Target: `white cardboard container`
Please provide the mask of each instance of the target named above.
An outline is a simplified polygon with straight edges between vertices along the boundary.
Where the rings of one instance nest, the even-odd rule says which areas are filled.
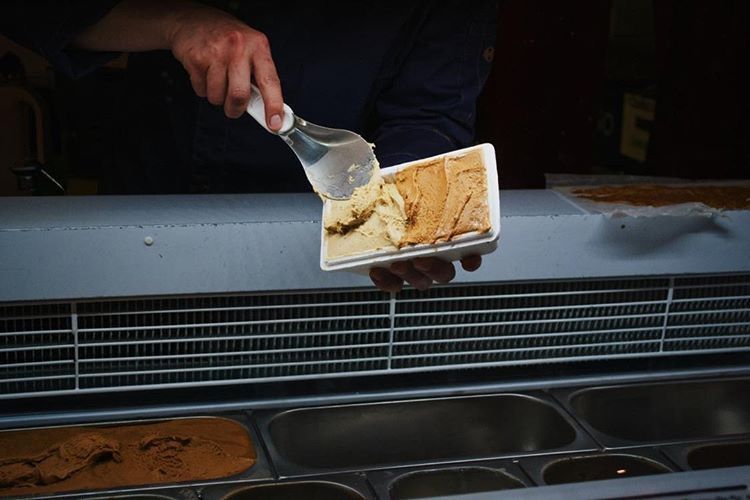
[[[349,271],[366,275],[372,267],[388,267],[391,263],[421,257],[434,256],[446,261],[455,261],[470,255],[482,255],[490,253],[496,249],[500,233],[500,210],[497,166],[494,147],[490,144],[483,144],[397,165],[380,170],[385,179],[391,178],[398,172],[414,165],[441,158],[459,156],[475,150],[480,150],[487,177],[487,188],[491,230],[485,233],[472,232],[461,235],[451,241],[431,244],[408,245],[400,249],[386,248],[330,260],[326,259],[327,242],[325,229],[321,220],[320,268],[325,271]],[[327,201],[323,207],[323,220],[331,205]]]

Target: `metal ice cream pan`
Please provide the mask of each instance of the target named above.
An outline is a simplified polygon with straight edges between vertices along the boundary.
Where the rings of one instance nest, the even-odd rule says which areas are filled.
[[[671,445],[663,448],[664,453],[678,465],[685,470],[700,470],[731,467],[746,466],[750,465],[750,440],[731,440],[697,443]]]
[[[265,481],[273,478],[266,455],[263,450],[260,439],[245,413],[231,413],[229,414],[206,414],[184,417],[145,419],[124,420],[101,422],[94,422],[27,428],[2,429],[0,433],[47,429],[85,427],[94,429],[121,426],[150,424],[169,421],[207,418],[229,420],[240,424],[247,433],[252,443],[255,454],[255,464],[247,470],[235,475],[221,478],[196,481],[192,480],[176,483],[147,484],[103,489],[91,490],[68,491],[59,493],[30,495],[20,498],[46,499],[71,498],[88,498],[92,499],[117,498],[136,500],[140,498],[156,500],[162,498],[182,500],[190,500],[197,497],[192,489],[193,486],[216,484],[225,484],[238,482]],[[0,499],[12,497],[0,497]]]
[[[364,475],[360,474],[348,474],[346,475],[322,476],[303,479],[272,482],[225,485],[208,487],[201,491],[201,500],[279,500],[294,499],[317,500],[369,500],[375,498]]]
[[[727,379],[623,385],[600,387],[571,391],[559,391],[554,394],[578,419],[597,441],[607,448],[616,448],[713,439],[721,437],[738,437],[750,434],[750,378]]]
[[[537,485],[553,485],[632,477],[639,477],[674,472],[675,469],[658,450],[651,448],[637,448],[605,452],[590,452],[566,454],[552,457],[548,456],[529,457],[520,460],[520,466]]]
[[[438,496],[458,495],[529,487],[533,485],[518,466],[509,460],[495,460],[442,465],[393,469],[369,472],[367,476],[379,498],[398,500],[410,498],[427,498]]]
[[[543,393],[533,394],[511,394],[410,400],[295,409],[278,412],[262,412],[252,415],[258,422],[271,460],[280,476],[301,476],[335,471],[339,472],[495,458],[511,456],[595,449],[594,443]]]

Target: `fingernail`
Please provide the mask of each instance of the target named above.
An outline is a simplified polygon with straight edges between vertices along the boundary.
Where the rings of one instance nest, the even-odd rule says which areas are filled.
[[[280,115],[276,114],[270,118],[269,123],[269,127],[274,130],[277,130],[281,128],[282,124],[282,120]]]

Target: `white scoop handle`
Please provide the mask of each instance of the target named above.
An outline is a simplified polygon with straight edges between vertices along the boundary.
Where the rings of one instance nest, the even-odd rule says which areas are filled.
[[[259,90],[255,85],[251,85],[251,97],[247,107],[247,112],[264,128],[269,132],[276,134],[284,134],[293,128],[294,124],[294,114],[292,110],[288,105],[284,104],[284,114],[281,127],[278,131],[274,131],[268,128],[265,113],[264,102],[261,94]]]

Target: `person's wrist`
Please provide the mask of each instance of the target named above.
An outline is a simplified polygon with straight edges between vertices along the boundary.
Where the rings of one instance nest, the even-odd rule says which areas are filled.
[[[165,7],[164,16],[162,20],[162,37],[165,44],[165,48],[173,50],[177,38],[181,27],[188,16],[188,7],[185,2],[179,2],[169,1]]]
[[[164,3],[164,16],[162,22],[162,34],[165,44],[165,48],[173,50],[182,29],[189,23],[190,19],[195,17],[195,14],[201,10],[212,10],[212,8],[196,2],[176,0],[170,0]]]

